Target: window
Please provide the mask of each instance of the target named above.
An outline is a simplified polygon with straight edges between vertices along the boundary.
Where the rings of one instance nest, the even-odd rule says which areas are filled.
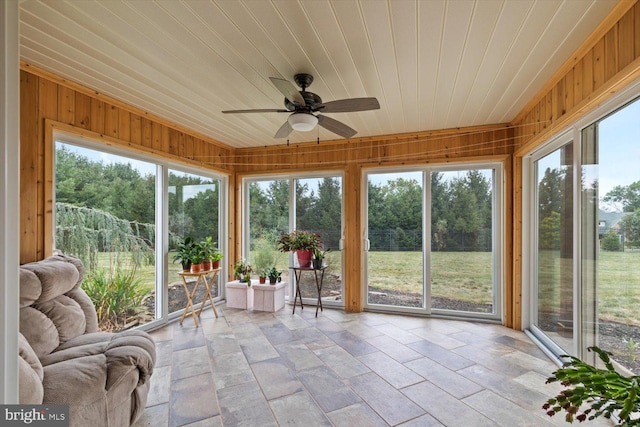
[[[617,367],[637,375],[640,371],[640,317],[637,309],[640,298],[640,175],[637,164],[640,153],[640,100],[631,99],[640,92],[640,83],[636,85],[574,126],[573,130],[555,139],[528,157],[529,172],[524,177],[535,184],[530,186],[529,199],[535,208],[529,210],[530,234],[523,248],[533,248],[528,266],[531,288],[531,315],[530,330],[545,346],[557,355],[567,353],[593,361],[593,354],[586,351],[587,347],[596,345],[613,354],[612,358]]]
[[[300,283],[294,283],[293,275],[288,268],[293,265],[293,255],[279,252],[276,248],[276,241],[283,232],[288,232],[296,229],[310,231],[320,234],[324,250],[329,250],[326,260],[328,267],[325,271],[322,293],[323,304],[343,305],[342,264],[341,240],[342,236],[342,177],[334,175],[322,175],[320,176],[264,178],[247,178],[244,183],[245,195],[245,205],[249,209],[245,212],[244,225],[246,223],[243,249],[253,269],[254,276],[259,275],[261,269],[274,265],[283,272],[282,281],[291,284],[286,293],[287,298],[295,294],[295,287],[299,286],[305,303],[315,304],[317,296],[316,286],[310,275],[302,275]]]
[[[168,195],[169,257],[170,262],[175,259],[174,250],[177,245],[190,238],[196,243],[200,243],[210,238],[215,246],[220,249],[221,226],[220,209],[220,195],[221,183],[219,179],[194,173],[189,173],[174,169],[169,169]],[[184,294],[182,280],[177,273],[180,269],[179,263],[174,261],[169,270],[169,313],[182,312],[184,308],[184,299],[178,297]],[[216,282],[211,284],[211,294],[214,299],[222,297],[220,283],[222,279],[219,274]],[[194,302],[202,301],[206,290],[204,286],[199,286],[194,297]],[[188,278],[187,283],[191,293],[196,278]]]
[[[368,185],[366,218],[368,246],[366,253],[366,303],[368,308],[410,312],[447,314],[459,316],[499,319],[501,315],[501,236],[499,227],[501,215],[501,166],[490,165],[433,167],[425,170],[394,170],[370,171],[366,176]]]
[[[201,171],[163,163],[156,159],[65,135],[58,135],[55,144],[55,247],[62,252],[77,256],[84,262],[86,271],[83,288],[93,300],[98,313],[101,330],[121,330],[179,316],[185,307],[186,297],[182,283],[177,273],[181,268],[173,259],[175,245],[187,237],[192,237],[197,243],[210,237],[224,254],[225,229],[222,225],[225,221],[226,179]],[[222,297],[220,283],[223,272],[212,288],[213,299]],[[206,289],[201,286],[193,301],[199,302]]]
[[[85,277],[82,286],[94,303],[98,314],[100,330],[120,330],[143,324],[155,319],[157,314],[155,299],[147,297],[157,293],[156,263],[158,255],[156,224],[157,201],[156,197],[157,173],[156,164],[91,148],[87,148],[58,141],[55,146],[55,247],[66,254],[78,256],[85,264]]]

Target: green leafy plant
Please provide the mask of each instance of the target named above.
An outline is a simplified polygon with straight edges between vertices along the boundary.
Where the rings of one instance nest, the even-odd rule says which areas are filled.
[[[325,257],[328,252],[330,252],[330,248],[324,251],[320,250],[322,249],[316,248],[313,251],[314,257],[315,259],[320,260],[324,260]]]
[[[213,262],[222,260],[223,254],[218,250],[217,243],[214,241],[212,236],[208,236],[206,239],[200,242],[200,247],[202,251],[205,260],[208,259]]]
[[[239,278],[240,282],[246,282],[248,276],[250,284],[250,274],[252,270],[251,264],[247,263],[245,259],[241,259],[235,264],[234,271],[234,275]]]
[[[265,272],[271,283],[273,283],[281,281],[281,276],[282,272],[277,270],[275,266],[273,266],[268,269]]]
[[[220,261],[223,257],[223,253],[217,249],[213,250],[215,251],[210,252],[210,254],[209,255],[212,262]]]
[[[618,426],[640,426],[638,415],[640,411],[640,377],[636,376],[626,377],[616,371],[610,359],[610,353],[594,346],[587,349],[595,352],[603,363],[606,369],[599,369],[573,356],[562,356],[571,359],[561,368],[554,372],[552,376],[547,379],[547,383],[560,382],[565,388],[556,397],[548,399],[542,407],[550,417],[564,410],[566,414],[565,418],[567,422],[573,422],[574,418],[581,422],[587,420],[592,420],[600,416],[611,418],[614,414],[619,420]],[[590,407],[583,409],[583,404]]]
[[[295,230],[290,233],[283,233],[277,241],[276,243],[279,250],[283,252],[286,252],[298,250],[313,250],[319,248],[322,243],[321,237],[319,233],[314,233],[307,231]]]
[[[200,243],[195,243],[194,246],[193,250],[190,255],[190,259],[193,264],[200,264],[204,261],[205,257],[205,251]]]
[[[196,249],[196,245],[192,237],[186,237],[182,242],[178,243],[176,248],[176,252],[173,258],[173,262],[180,262],[185,270],[188,269],[192,261],[191,259],[192,255]]]
[[[114,270],[104,269],[95,269],[84,280],[82,287],[92,301],[96,309],[100,331],[115,331],[125,328],[132,318],[140,315],[144,310],[143,301],[147,293],[141,281],[136,275],[136,269],[126,270],[118,268]]]

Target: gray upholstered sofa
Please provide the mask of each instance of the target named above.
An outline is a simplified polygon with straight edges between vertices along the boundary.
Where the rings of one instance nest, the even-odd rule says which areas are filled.
[[[20,404],[69,404],[70,426],[128,426],[138,419],[144,410],[155,360],[155,346],[151,337],[145,332],[135,330],[118,333],[99,332],[95,308],[87,295],[80,287],[83,277],[84,267],[77,258],[61,255],[56,255],[41,261],[23,265],[20,269],[20,284],[19,389]]]

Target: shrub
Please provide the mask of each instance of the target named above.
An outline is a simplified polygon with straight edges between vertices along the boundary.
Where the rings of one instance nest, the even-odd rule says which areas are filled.
[[[124,270],[116,267],[115,271],[107,269],[94,269],[83,282],[82,287],[92,301],[96,309],[100,329],[104,331],[116,331],[127,327],[127,322],[140,314],[144,309],[143,302],[146,292],[140,279],[136,277],[136,270]]]
[[[601,243],[601,249],[605,251],[621,251],[622,247],[619,235],[612,231],[611,231],[602,238]]]

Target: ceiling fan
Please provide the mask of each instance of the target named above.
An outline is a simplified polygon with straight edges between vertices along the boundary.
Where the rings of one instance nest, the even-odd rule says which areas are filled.
[[[345,138],[353,137],[358,132],[342,122],[321,114],[313,115],[317,112],[324,113],[353,112],[380,109],[379,101],[375,97],[361,98],[352,98],[332,101],[324,103],[318,94],[306,91],[313,81],[313,75],[301,73],[294,76],[294,81],[302,90],[298,91],[294,85],[288,80],[273,77],[269,78],[275,86],[285,97],[284,104],[286,109],[263,109],[231,110],[221,111],[226,114],[247,113],[266,113],[270,112],[285,113],[290,113],[289,117],[276,133],[274,138],[286,138],[293,130],[300,131],[310,131],[318,124],[328,130]]]

